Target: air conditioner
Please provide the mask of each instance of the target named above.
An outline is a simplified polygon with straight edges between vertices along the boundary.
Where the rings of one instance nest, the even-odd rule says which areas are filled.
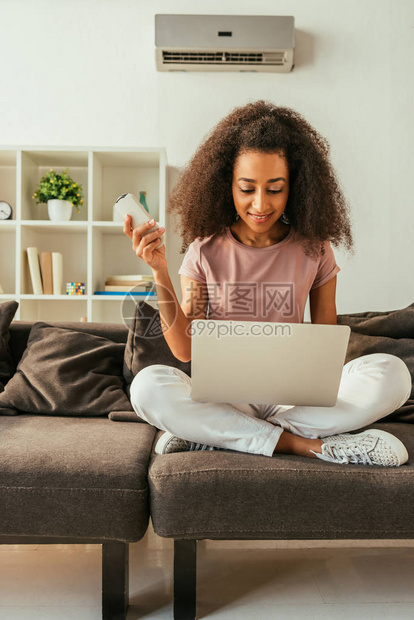
[[[170,14],[155,14],[155,46],[156,66],[158,71],[225,71],[290,72],[294,66],[294,16],[206,15]]]

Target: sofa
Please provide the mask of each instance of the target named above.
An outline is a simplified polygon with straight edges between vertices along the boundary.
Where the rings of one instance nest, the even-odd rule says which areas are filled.
[[[414,480],[414,392],[401,408],[370,427],[388,430],[404,442],[410,455],[409,462],[398,468],[330,464],[316,459],[279,454],[277,458],[227,451],[202,451],[155,455],[154,446],[162,432],[139,419],[128,404],[129,386],[134,375],[147,365],[160,362],[175,365],[191,375],[191,362],[185,364],[173,357],[163,337],[158,312],[141,301],[131,325],[88,323],[52,323],[3,320],[1,341],[13,371],[10,378],[2,382],[0,358],[0,537],[2,544],[47,543],[98,543],[102,545],[102,610],[104,619],[125,618],[128,604],[128,544],[144,537],[150,518],[156,535],[174,539],[174,619],[186,620],[196,617],[196,586],[197,542],[202,540],[414,539],[414,505],[409,501]],[[338,315],[338,323],[352,326],[346,361],[366,353],[382,351],[400,355],[414,375],[414,303],[402,310]],[[99,374],[92,372],[92,382],[104,380],[104,387],[94,399],[100,408],[88,409],[93,388],[83,389],[78,367],[97,368],[107,354],[110,364],[99,366]],[[99,358],[88,359],[88,338],[95,338]],[[106,402],[98,402],[105,389],[110,394]],[[64,385],[63,398],[52,387]]]
[[[106,620],[118,620],[126,617],[128,602],[128,557],[129,543],[139,541],[145,534],[149,521],[148,480],[148,464],[156,429],[146,424],[115,423],[107,416],[94,416],[48,415],[21,413],[17,415],[0,415],[0,543],[5,544],[102,544],[102,617]],[[123,325],[105,325],[97,323],[57,323],[54,325],[107,338],[124,348],[128,329]],[[9,329],[9,347],[16,367],[24,354],[33,323],[13,320]]]

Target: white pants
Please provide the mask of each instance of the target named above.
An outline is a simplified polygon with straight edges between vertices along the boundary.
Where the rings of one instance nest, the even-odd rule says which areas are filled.
[[[139,417],[159,429],[167,431],[183,439],[235,451],[272,456],[281,434],[285,431],[307,438],[318,438],[359,429],[373,423],[403,405],[409,397],[412,389],[411,375],[405,363],[395,355],[376,353],[359,357],[344,365],[336,405],[332,407],[233,404],[221,402],[206,403],[192,400],[190,396],[191,378],[182,371],[166,365],[156,364],[142,369],[135,377],[131,385],[131,404]]]

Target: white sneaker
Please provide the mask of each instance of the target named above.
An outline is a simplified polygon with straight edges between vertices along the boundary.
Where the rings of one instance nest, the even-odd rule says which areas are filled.
[[[321,438],[324,443],[321,446],[322,453],[313,452],[319,459],[330,462],[339,463],[351,463],[369,465],[389,466],[394,467],[400,466],[408,460],[409,456],[404,444],[395,436],[387,432],[376,429],[372,429],[356,434],[342,434]]]
[[[221,449],[204,444],[188,441],[178,437],[169,432],[164,432],[157,442],[155,448],[155,454],[164,454],[177,452],[201,450],[217,450]]]

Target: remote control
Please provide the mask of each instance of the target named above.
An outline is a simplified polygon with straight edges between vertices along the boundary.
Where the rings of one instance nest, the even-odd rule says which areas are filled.
[[[145,209],[139,202],[135,195],[128,193],[120,196],[115,203],[115,208],[118,214],[124,219],[127,214],[131,215],[132,219],[132,227],[134,228],[148,221],[151,217]],[[156,224],[143,232],[143,236],[159,228],[158,224]],[[164,232],[160,236],[161,242],[156,249],[162,246],[164,242]]]

